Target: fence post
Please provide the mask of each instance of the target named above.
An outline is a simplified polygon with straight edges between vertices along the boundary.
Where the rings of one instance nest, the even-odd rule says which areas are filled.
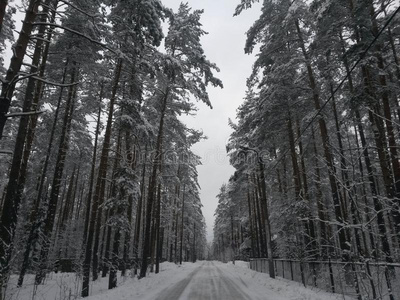
[[[354,281],[355,289],[357,296],[358,300],[362,300],[361,292],[360,289],[358,279],[356,267],[354,262],[350,262],[351,264],[351,268],[354,275]]]
[[[385,267],[385,277],[387,285],[388,291],[389,296],[390,300],[394,300],[394,297],[392,293],[392,286],[390,278],[389,269],[387,264]]]
[[[285,269],[284,260],[281,261],[282,265],[282,277],[285,278]]]
[[[318,263],[312,262],[311,263],[311,264],[313,272],[313,282],[315,287],[317,287],[317,280],[316,265]]]
[[[262,257],[260,260],[260,272],[263,273],[264,273],[264,260]]]
[[[300,260],[300,265],[301,279],[304,286],[306,287],[305,277],[304,275],[303,262],[304,261]]]
[[[371,272],[368,258],[366,261],[366,268],[367,274],[369,278],[371,288],[373,297],[375,299],[377,299],[377,296],[375,286]]]
[[[328,258],[328,262],[330,277],[331,289],[332,293],[335,293],[335,286],[333,272],[332,265],[330,257]]]
[[[292,260],[290,260],[290,266],[291,276],[291,280],[294,281],[293,268],[292,264]]]

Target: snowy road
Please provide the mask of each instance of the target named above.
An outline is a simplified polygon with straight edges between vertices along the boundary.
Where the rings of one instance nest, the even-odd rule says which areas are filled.
[[[244,280],[246,278],[241,278],[239,274],[235,276],[235,275],[226,271],[213,262],[203,262],[203,264],[199,266],[184,279],[164,290],[157,296],[156,300],[167,300],[188,299],[193,300],[216,299],[243,299],[247,300],[260,299],[269,300],[267,299],[275,300],[274,296],[268,297],[268,290],[266,287],[264,291],[260,291],[250,290]]]
[[[327,293],[320,290],[307,288],[298,283],[279,278],[271,279],[268,274],[255,272],[249,269],[247,262],[237,261],[234,266],[231,262],[227,263],[204,261],[199,261],[195,263],[185,263],[181,265],[167,262],[160,264],[160,274],[148,273],[146,277],[139,280],[128,276],[124,277],[118,276],[118,287],[108,291],[108,278],[102,278],[91,282],[90,291],[91,295],[87,300],[185,300],[208,300],[212,299],[225,300],[245,299],[282,300],[342,300],[353,299],[340,295]],[[73,299],[80,299],[81,278],[72,273],[53,273],[48,276],[44,285],[40,285],[34,290],[34,275],[27,275],[26,283],[21,289],[16,286],[18,276],[13,276],[10,281],[6,300],[32,300],[34,294],[36,300]]]

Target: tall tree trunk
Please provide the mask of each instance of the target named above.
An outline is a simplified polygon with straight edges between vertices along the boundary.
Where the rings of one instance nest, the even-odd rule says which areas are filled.
[[[106,277],[111,265],[112,261],[110,258],[112,255],[111,243],[112,239],[112,233],[114,230],[114,235],[117,230],[117,228],[108,223],[110,219],[114,218],[116,213],[118,216],[119,210],[118,204],[117,202],[113,202],[111,207],[108,212],[105,222],[103,234],[103,239],[104,255],[102,259],[102,278]],[[117,171],[120,165],[121,149],[121,129],[119,129],[116,147],[115,154],[114,162],[112,170],[112,177],[110,191],[108,199],[115,199],[118,201],[117,196],[117,192],[119,188],[116,181]]]
[[[112,247],[111,252],[111,257],[108,255],[103,263],[105,267],[107,264],[110,271],[108,288],[111,289],[117,287],[117,273],[119,265],[119,249],[121,234],[121,229],[118,224],[114,229],[114,238]],[[117,185],[116,179],[116,174],[120,164],[121,150],[121,130],[119,130],[118,139],[116,149],[116,155],[115,162],[114,166],[113,185],[111,196],[112,198],[118,200],[113,205],[112,210],[115,211],[118,218],[123,215],[123,207],[121,203],[125,197],[125,193],[124,188]],[[109,244],[112,236],[108,236],[107,244]],[[117,189],[121,190],[119,196],[117,196]],[[109,230],[110,235],[112,228],[110,225]]]
[[[39,209],[42,201],[42,197],[43,189],[47,171],[47,168],[49,161],[53,145],[54,136],[58,119],[59,112],[61,104],[63,91],[63,87],[61,87],[60,92],[57,103],[53,123],[51,129],[50,137],[48,147],[46,153],[44,164],[42,169],[37,188],[37,194],[34,201],[31,211],[30,216],[30,223],[31,225],[25,250],[24,252],[23,261],[18,281],[18,286],[22,286],[24,278],[26,271],[29,266],[29,260],[31,249],[38,237],[38,230],[41,225],[41,220],[38,220]],[[31,147],[33,140],[33,133],[30,133],[27,138],[32,140],[27,142],[29,148]],[[62,80],[62,84],[64,84],[67,70],[67,62],[64,69]],[[26,161],[29,156],[30,150],[25,152]],[[39,97],[39,94],[36,94],[36,96]],[[30,128],[32,128],[32,124]]]
[[[269,275],[271,278],[275,278],[275,271],[273,259],[272,240],[271,226],[269,212],[268,204],[267,200],[266,189],[264,164],[261,160],[261,157],[258,157],[259,161],[258,163],[259,167],[261,187],[261,199],[262,211],[264,212],[265,228],[267,243],[267,251],[269,262]]]
[[[93,252],[93,265],[95,265],[95,258],[97,258],[97,253],[98,249],[101,214],[99,208],[103,201],[105,190],[105,184],[107,173],[107,169],[111,136],[114,106],[122,68],[122,60],[119,59],[116,66],[113,83],[109,107],[108,117],[101,156],[98,175],[96,185],[91,211],[90,224],[89,222],[88,234],[85,253],[85,257],[83,265],[83,279],[81,296],[86,298],[89,294],[90,267]],[[97,261],[94,269],[93,278],[97,278]],[[92,253],[93,240],[95,243]],[[96,227],[96,221],[98,222]]]
[[[179,261],[180,265],[182,264],[183,254],[183,246],[184,240],[183,242],[184,230],[184,218],[185,200],[185,196],[186,192],[185,191],[186,187],[184,183],[183,190],[182,198],[181,217],[181,222],[180,241],[180,250]]]
[[[93,187],[95,172],[95,168],[97,156],[98,137],[100,132],[101,116],[102,106],[104,83],[101,83],[100,88],[99,101],[99,105],[97,117],[97,123],[96,127],[94,143],[91,168],[89,184],[89,188],[87,196],[86,207],[85,219],[83,235],[83,244],[82,242],[83,250],[86,246],[87,236],[88,232],[90,217],[92,197]]]
[[[42,283],[45,276],[46,270],[47,257],[49,251],[51,235],[53,230],[60,188],[62,180],[66,156],[68,151],[72,117],[75,105],[77,91],[76,86],[70,86],[68,94],[61,132],[60,139],[59,149],[56,161],[54,175],[52,183],[52,187],[48,204],[46,219],[43,225],[43,234],[44,238],[42,244],[40,258],[41,267],[36,275],[35,282],[38,284]],[[77,73],[77,69],[75,65],[71,70],[71,77],[70,82],[74,84]]]
[[[301,138],[301,132],[300,123],[298,119],[296,120],[297,134],[299,140],[298,144],[299,146],[300,162],[301,170],[300,172],[303,183],[303,191],[304,197],[307,202],[308,206],[307,211],[305,212],[308,219],[307,224],[308,232],[310,239],[311,257],[315,258],[315,254],[317,253],[318,249],[316,234],[315,229],[315,225],[311,213],[312,205],[309,193],[308,182],[307,177],[307,173],[305,165],[305,153],[303,148],[303,144]]]
[[[20,202],[22,195],[22,191],[25,186],[28,162],[30,155],[32,146],[34,139],[38,116],[38,114],[30,116],[22,116],[20,121],[17,138],[17,142],[15,146],[14,155],[21,155],[20,151],[23,151],[18,180],[18,186],[16,189],[17,193],[15,202]],[[30,74],[39,73],[38,78],[43,78],[44,76],[46,66],[53,32],[53,28],[49,28],[47,33],[46,42],[43,50],[43,42],[46,29],[46,25],[40,25],[37,35],[38,37],[32,58]],[[29,112],[33,109],[38,110],[40,98],[44,82],[37,80],[33,77],[29,77],[25,93],[24,105],[23,112]],[[41,22],[45,23],[47,20],[47,16],[51,2],[55,7],[59,0],[46,0],[45,4],[41,13]],[[49,22],[52,24],[55,20],[56,11],[54,7]],[[65,71],[62,78],[63,84],[65,80]],[[19,137],[25,136],[24,140],[19,141]]]
[[[193,232],[193,258],[192,262],[195,263],[197,259],[196,242],[196,222],[194,219],[194,222],[193,227],[194,225]]]
[[[2,84],[2,90],[0,96],[0,141],[3,136],[4,127],[7,120],[7,115],[11,101],[15,88],[17,82],[18,74],[20,71],[30,38],[31,33],[34,25],[33,24],[37,16],[38,8],[41,4],[41,0],[30,0],[26,12],[22,27],[18,38],[13,48],[13,55],[4,80]],[[10,241],[5,240],[5,242],[8,246],[11,240],[6,231],[11,232],[12,226],[12,220],[6,223],[2,223],[6,230],[3,232],[5,233],[4,237]],[[3,254],[0,246],[0,257],[4,257],[5,251]],[[12,213],[13,207],[10,207],[8,213]]]
[[[367,172],[367,176],[369,184],[373,202],[374,208],[377,214],[377,219],[379,234],[382,245],[382,249],[384,253],[385,259],[390,262],[392,260],[390,248],[389,243],[387,237],[387,233],[382,204],[378,198],[378,192],[377,188],[371,160],[369,155],[368,146],[363,127],[361,114],[357,108],[353,108],[354,114],[355,114],[356,124],[360,137],[361,145],[363,150],[362,151]],[[350,93],[353,97],[355,94],[353,80],[350,70],[349,64],[346,56],[344,54],[343,59],[343,63],[345,67],[348,78]],[[342,48],[342,53],[345,53],[344,43],[342,35],[340,35],[341,42]],[[377,254],[374,249],[373,254],[375,255]],[[373,243],[373,239],[371,239],[372,245]]]
[[[156,268],[155,273],[158,274],[159,272],[160,256],[160,254],[162,247],[161,243],[160,245],[161,240],[160,235],[160,228],[161,208],[161,183],[159,183],[158,187],[158,191],[156,216]]]
[[[382,45],[378,42],[375,47],[376,49],[375,54],[379,71],[378,76],[382,91],[381,95],[383,107],[384,119],[389,147],[389,155],[392,167],[396,197],[393,201],[392,213],[395,224],[395,231],[400,238],[400,164],[397,152],[397,143],[396,143],[391,111],[389,100],[389,95],[386,76],[385,74],[386,70],[382,53]],[[368,0],[368,5],[369,5],[373,35],[377,38],[379,31],[374,6],[372,1]]]
[[[7,5],[8,5],[8,0],[4,0],[0,2],[0,34],[2,30],[2,28],[3,22],[5,17]]]
[[[121,276],[125,276],[126,272],[126,269],[128,265],[130,254],[129,256],[130,248],[131,235],[131,231],[130,229],[123,232],[125,233],[124,238],[123,261]],[[126,131],[125,136],[125,141],[128,164],[128,166],[131,168],[137,167],[134,165],[135,161],[135,156],[132,151],[130,147],[130,142],[129,133],[130,132]],[[127,215],[129,226],[131,229],[132,221],[133,196],[129,194],[128,199],[128,206]]]
[[[94,235],[93,256],[93,261],[92,270],[93,276],[92,280],[94,281],[98,278],[100,254],[99,248],[100,246],[100,236],[102,221],[103,210],[103,206],[104,198],[106,194],[109,152],[111,145],[112,121],[114,108],[114,104],[116,99],[116,93],[118,86],[121,74],[122,66],[122,62],[123,61],[119,60],[116,67],[115,79],[113,86],[112,98],[109,105],[110,105],[106,130],[102,151],[94,196],[93,203],[98,203],[96,211],[96,217],[94,221],[96,222]],[[112,187],[113,186],[109,187],[109,191],[111,191]],[[104,248],[104,242],[102,245]],[[104,241],[104,234],[103,239]]]
[[[265,257],[264,252],[266,248],[265,241],[265,237],[263,228],[265,228],[265,226],[263,226],[263,219],[262,211],[258,194],[257,190],[254,190],[253,193],[254,204],[255,210],[255,215],[257,220],[256,224],[256,228],[258,232],[257,236],[258,246],[258,256],[261,257]]]
[[[112,250],[112,254],[110,267],[109,284],[107,288],[112,289],[117,287],[117,273],[119,266],[119,249],[121,234],[121,229],[116,227],[115,231]],[[122,213],[121,209],[118,213]]]
[[[252,257],[255,257],[255,249],[254,234],[253,221],[254,217],[252,213],[252,207],[251,202],[250,191],[249,186],[247,190],[248,209],[249,218],[250,230],[251,248]]]
[[[112,227],[107,225],[108,224],[104,224],[104,227],[102,235],[102,248],[100,252],[102,254],[100,255],[101,261],[100,267],[101,269],[101,277],[104,278],[106,277],[109,270],[109,264],[111,239],[112,237],[113,229]],[[107,223],[109,219],[113,217],[114,215],[114,208],[110,208],[105,214],[105,222]]]
[[[295,201],[299,202],[306,197],[302,186],[300,170],[298,164],[297,155],[296,151],[295,144],[293,129],[293,123],[291,119],[291,115],[290,110],[288,110],[287,131],[288,132],[289,146],[291,155],[293,174],[293,179],[295,187]],[[309,249],[310,241],[310,230],[308,222],[302,222],[305,230],[305,234],[303,234],[305,247]],[[305,217],[304,211],[300,211],[300,217],[303,218]]]
[[[327,214],[325,204],[323,199],[323,195],[321,185],[321,176],[320,167],[318,161],[319,154],[318,153],[316,140],[314,132],[314,129],[312,129],[313,149],[315,160],[314,158],[315,164],[315,171],[316,177],[315,181],[316,189],[317,207],[319,223],[320,235],[321,254],[323,258],[327,258],[329,253],[331,252],[330,247],[331,241],[330,243],[330,238],[326,224],[329,219]]]
[[[134,242],[136,263],[135,264],[135,275],[137,275],[137,264],[139,260],[139,251],[140,231],[142,223],[141,225],[141,219],[143,211],[143,202],[145,195],[146,166],[147,158],[147,145],[146,143],[145,150],[145,154],[143,162],[142,176],[141,183],[141,194],[138,201],[136,212],[136,220],[135,227]]]
[[[161,113],[156,146],[154,159],[152,167],[152,171],[151,176],[149,181],[148,194],[146,213],[146,218],[144,239],[142,257],[142,263],[140,273],[140,277],[142,278],[146,276],[148,262],[147,260],[150,255],[151,242],[150,238],[151,222],[151,218],[154,200],[156,183],[157,179],[157,170],[161,162],[161,150],[163,138],[164,126],[164,122],[169,94],[170,92],[169,88],[167,88],[165,94],[163,95]]]
[[[175,230],[174,239],[175,237],[174,244],[174,261],[177,265],[178,259],[178,251],[177,247],[178,243],[178,234],[179,224],[178,226],[179,221],[179,217],[178,208],[179,202],[176,203],[176,208],[174,217],[175,221]],[[178,197],[179,199],[179,195],[178,193]]]
[[[337,229],[339,240],[340,249],[342,250],[342,257],[345,261],[349,259],[349,252],[350,248],[348,243],[343,225],[347,221],[342,214],[342,203],[338,189],[336,179],[335,177],[336,171],[332,154],[329,145],[329,139],[327,127],[325,120],[321,115],[318,120],[323,147],[328,170],[328,176],[332,194],[335,216],[338,222]],[[306,63],[309,84],[313,94],[314,105],[315,109],[319,111],[321,109],[319,93],[311,63],[306,50],[298,19],[295,22],[301,49]]]
[[[29,120],[29,116],[22,116],[20,122],[16,138],[8,184],[5,195],[1,217],[0,235],[2,242],[0,245],[0,269],[1,277],[6,277],[13,247],[12,242],[16,225],[19,208],[25,183],[26,175],[27,157],[24,156],[24,148]],[[2,116],[7,113],[9,104],[10,103],[15,83],[9,83],[12,85],[7,85],[7,81],[9,77],[9,73],[16,74],[13,70],[8,70],[7,75],[2,87],[2,93],[0,97],[0,139],[1,139],[4,123],[1,128]],[[23,112],[30,112],[36,80],[30,77],[25,92],[25,97],[23,103]],[[30,74],[36,74],[41,57],[43,41],[39,38],[36,43],[30,70]],[[25,53],[18,52],[23,45],[18,43],[24,42],[18,39],[17,46],[9,68],[17,67],[18,63],[14,62],[20,58],[14,56],[18,53],[23,56]],[[1,31],[1,26],[4,15],[2,9],[6,7],[8,1],[4,1],[0,6],[0,33]],[[29,6],[26,17],[31,14],[36,15],[37,8]],[[38,32],[38,36],[43,38],[45,33],[46,26],[41,26]],[[45,7],[42,13],[46,14],[49,10]],[[31,16],[32,18],[30,22],[34,22],[35,16]],[[43,15],[42,20],[46,21],[46,17]],[[19,64],[19,68],[21,67],[22,59]],[[29,40],[29,34],[25,39]],[[50,0],[45,2],[49,4]],[[0,295],[1,293],[1,285],[0,287]]]

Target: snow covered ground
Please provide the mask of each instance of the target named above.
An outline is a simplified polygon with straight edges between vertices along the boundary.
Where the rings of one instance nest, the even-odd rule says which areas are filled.
[[[182,299],[186,300],[209,299],[227,300],[236,299],[290,300],[327,300],[352,299],[341,295],[336,295],[317,290],[312,290],[304,287],[298,283],[282,279],[271,280],[268,275],[250,270],[247,262],[237,261],[235,265],[231,263],[225,264],[218,262],[209,262],[185,263],[181,266],[170,263],[162,263],[159,274],[150,274],[145,278],[139,280],[129,277],[123,279],[119,278],[118,288],[111,290],[107,290],[108,279],[104,278],[91,284],[91,295],[87,300],[137,300],[173,300]],[[63,300],[78,299],[81,286],[81,280],[73,274],[51,274],[47,279],[45,284],[38,287],[34,299],[49,300]],[[11,279],[6,300],[24,300],[33,299],[33,277],[28,276],[26,285],[19,289],[15,287],[15,278]]]

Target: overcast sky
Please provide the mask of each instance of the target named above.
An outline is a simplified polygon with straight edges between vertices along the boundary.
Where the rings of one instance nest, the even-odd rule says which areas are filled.
[[[229,165],[229,161],[226,155],[225,144],[231,132],[228,122],[229,118],[234,119],[236,115],[236,110],[243,100],[246,89],[246,79],[250,74],[252,65],[254,61],[254,56],[245,55],[243,51],[246,37],[245,33],[260,15],[260,5],[256,5],[251,9],[244,11],[239,17],[233,17],[234,9],[241,0],[188,0],[189,5],[195,9],[205,9],[201,20],[204,28],[209,34],[201,40],[207,57],[211,61],[217,64],[221,71],[217,76],[223,81],[224,89],[209,88],[209,96],[214,108],[210,110],[205,104],[198,104],[199,110],[196,117],[184,118],[185,122],[191,127],[203,130],[208,139],[194,146],[193,151],[202,157],[203,165],[198,167],[199,181],[201,188],[201,200],[204,206],[203,211],[208,228],[208,240],[212,240],[214,214],[217,204],[216,196],[221,185],[226,182],[235,170]],[[162,0],[165,6],[172,8],[175,12],[182,1],[176,0]]]

